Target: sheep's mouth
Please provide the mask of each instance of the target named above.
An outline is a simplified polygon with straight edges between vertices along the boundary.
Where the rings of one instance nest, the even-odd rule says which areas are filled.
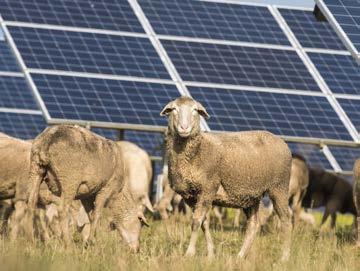
[[[188,131],[186,132],[178,132],[179,136],[185,138],[190,136],[191,132],[192,131]]]

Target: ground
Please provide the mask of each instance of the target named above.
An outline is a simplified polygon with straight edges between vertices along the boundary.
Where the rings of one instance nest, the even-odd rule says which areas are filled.
[[[188,258],[183,256],[189,240],[190,230],[189,221],[184,217],[173,217],[166,222],[158,221],[152,221],[150,228],[144,228],[141,242],[142,246],[140,254],[133,254],[129,252],[115,232],[108,232],[105,226],[101,228],[95,245],[85,248],[78,242],[71,248],[66,250],[58,240],[52,240],[47,246],[40,242],[34,244],[24,240],[19,240],[13,243],[5,239],[0,239],[0,270],[157,270],[169,270],[173,271],[182,270],[297,270],[360,270],[360,249],[354,248],[354,234],[351,226],[353,218],[349,215],[340,215],[338,221],[336,235],[328,229],[319,234],[317,230],[309,227],[301,226],[294,231],[291,258],[287,263],[279,263],[280,251],[279,239],[276,230],[272,226],[265,227],[256,240],[253,248],[247,260],[239,260],[236,256],[240,249],[244,235],[243,229],[233,230],[231,224],[231,219],[227,219],[224,231],[217,229],[216,225],[211,226],[216,250],[216,258],[210,262],[205,255],[205,242],[202,234],[198,244],[198,257]],[[317,223],[320,219],[320,215],[316,215]]]

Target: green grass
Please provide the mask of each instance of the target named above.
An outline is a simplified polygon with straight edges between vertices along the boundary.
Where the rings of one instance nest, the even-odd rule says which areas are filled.
[[[276,229],[271,226],[266,226],[256,240],[248,258],[240,261],[236,256],[240,249],[244,235],[243,230],[235,230],[231,228],[232,221],[228,218],[223,232],[216,229],[213,224],[212,233],[216,249],[216,258],[210,262],[206,257],[206,251],[204,238],[201,233],[198,243],[198,253],[196,257],[188,258],[183,256],[189,240],[190,230],[190,222],[184,217],[173,217],[167,221],[152,221],[150,228],[144,228],[141,240],[141,253],[132,255],[122,243],[116,232],[108,232],[103,226],[99,232],[95,245],[85,248],[78,242],[71,249],[65,249],[58,240],[53,240],[46,245],[40,242],[30,243],[24,240],[19,240],[13,243],[5,239],[0,240],[0,270],[141,270],[215,270],[333,270],[360,270],[360,249],[354,248],[354,235],[351,227],[352,217],[339,215],[336,233],[326,229],[320,233],[311,227],[300,226],[294,230],[291,256],[290,261],[281,264],[278,260],[280,256],[280,238]],[[321,218],[316,215],[317,222]]]

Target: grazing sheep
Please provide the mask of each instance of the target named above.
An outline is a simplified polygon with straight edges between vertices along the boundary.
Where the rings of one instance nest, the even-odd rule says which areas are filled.
[[[39,186],[47,175],[48,186],[52,193],[59,197],[59,214],[63,238],[66,245],[71,243],[68,220],[71,203],[74,199],[80,199],[88,214],[92,211],[90,218],[91,222],[89,240],[93,239],[102,210],[109,198],[114,197],[114,202],[125,203],[121,199],[126,196],[128,200],[125,205],[113,210],[113,217],[127,218],[127,215],[122,213],[136,205],[132,197],[118,193],[123,189],[125,169],[121,148],[114,142],[97,135],[82,127],[65,125],[60,125],[48,128],[34,140],[31,150],[29,192],[27,204],[30,220],[33,216],[33,211],[38,200]],[[121,232],[124,239],[129,240],[125,233],[130,233],[133,228],[140,228],[136,225],[129,229],[127,224],[120,219],[121,227],[125,227]],[[132,239],[129,244],[134,250],[138,250],[138,242],[131,233]],[[136,221],[139,226],[143,218],[143,214],[136,214]],[[18,200],[21,205],[20,210],[24,207],[24,201]],[[25,195],[18,195],[20,199],[27,198],[26,192]],[[137,234],[137,239],[139,238],[140,230]],[[135,212],[129,212],[132,216]]]
[[[126,169],[126,178],[125,182],[129,182],[131,192],[134,198],[138,203],[142,213],[145,206],[150,212],[154,211],[151,203],[149,197],[151,187],[152,173],[152,169],[151,160],[147,152],[142,149],[136,145],[130,142],[126,141],[120,141],[116,143],[121,147],[124,161]]]
[[[243,208],[248,218],[248,223],[244,243],[238,255],[240,257],[246,256],[254,240],[259,227],[258,211],[260,202],[264,194],[268,193],[273,202],[274,208],[282,222],[282,231],[284,235],[283,260],[288,259],[290,253],[291,233],[291,226],[290,213],[288,207],[288,195],[291,161],[291,153],[286,143],[280,138],[268,132],[258,131],[231,133],[205,133],[200,131],[200,115],[208,119],[209,116],[204,107],[198,102],[188,97],[180,97],[166,105],[160,115],[168,117],[168,126],[166,134],[166,148],[168,159],[170,186],[183,197],[187,204],[193,208],[192,233],[186,255],[195,255],[199,227],[204,231],[207,247],[208,257],[213,256],[213,243],[209,229],[209,215],[212,205],[236,208]]]
[[[321,223],[322,226],[331,214],[331,228],[334,228],[336,224],[336,212],[346,213],[348,212],[356,216],[356,210],[353,199],[352,192],[352,187],[350,183],[338,176],[321,169],[315,169],[309,168],[309,184],[303,202],[303,207],[308,208],[316,208],[325,206],[325,211]]]
[[[357,246],[360,247],[360,159],[356,160],[353,168],[354,182],[354,192],[353,190],[354,196],[354,200],[357,210],[356,225],[357,223]]]
[[[306,161],[302,156],[297,154],[293,154],[292,159],[291,174],[289,188],[289,203],[291,207],[293,214],[293,225],[297,224],[300,218],[301,211],[302,205],[302,201],[306,193],[307,188],[309,183],[309,171],[307,166]]]

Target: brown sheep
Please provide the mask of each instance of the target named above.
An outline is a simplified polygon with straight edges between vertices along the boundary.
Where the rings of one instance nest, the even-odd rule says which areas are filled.
[[[354,202],[356,206],[357,210],[356,225],[357,223],[357,246],[360,247],[360,159],[359,159],[355,161],[353,169],[354,181],[354,188],[353,190]]]
[[[142,149],[136,145],[130,142],[126,141],[120,141],[116,143],[121,147],[125,164],[126,169],[126,179],[125,181],[129,183],[129,188],[134,198],[138,203],[142,212],[145,206],[150,212],[154,211],[151,203],[149,197],[151,186],[152,174],[152,169],[151,160],[147,152]]]
[[[309,171],[305,159],[301,156],[297,154],[293,154],[292,159],[291,173],[289,189],[289,203],[291,208],[293,212],[293,225],[296,225],[299,220],[302,209],[302,201],[306,193],[307,188],[309,183]]]
[[[134,205],[137,209],[135,202],[131,195],[123,195],[119,192],[123,189],[125,170],[121,148],[114,142],[97,135],[82,127],[65,125],[61,125],[48,128],[33,141],[31,152],[30,167],[29,192],[27,205],[30,212],[28,217],[33,218],[33,211],[38,200],[39,186],[47,175],[48,186],[52,193],[60,197],[59,214],[64,242],[69,245],[71,240],[68,220],[71,203],[74,199],[80,199],[88,214],[92,211],[90,218],[91,222],[89,240],[93,239],[102,210],[105,204],[111,197],[115,197],[114,202],[120,202],[125,205],[115,210],[112,216],[128,219],[124,222],[130,221],[128,216],[123,214],[128,209],[132,210]],[[132,249],[138,250],[138,240],[135,240],[131,232],[131,238],[125,234],[137,228],[137,239],[139,238],[141,223],[144,219],[143,214],[135,214],[129,211],[128,215],[133,215],[130,220],[135,223],[130,226],[128,223],[122,223],[120,231],[124,239],[128,241]],[[27,193],[19,195],[19,199],[27,198]],[[23,199],[17,202],[23,206],[18,209],[23,209],[24,203]],[[123,202],[122,197],[127,197],[128,202]]]
[[[209,212],[213,205],[236,208],[243,208],[248,218],[248,223],[243,246],[238,254],[239,258],[246,256],[254,240],[259,228],[258,211],[260,202],[264,194],[268,193],[273,203],[274,208],[281,220],[284,237],[284,243],[282,259],[287,260],[290,254],[291,232],[291,219],[288,207],[288,194],[291,164],[291,153],[286,143],[279,137],[264,131],[258,131],[231,133],[205,133],[200,131],[200,115],[208,119],[209,116],[204,107],[198,102],[188,97],[180,97],[166,105],[160,115],[168,117],[168,126],[166,134],[166,149],[168,157],[169,177],[171,187],[184,198],[187,204],[193,208],[192,233],[186,255],[195,255],[199,227],[204,231],[207,244],[208,257],[213,256],[213,243],[209,228]]]

